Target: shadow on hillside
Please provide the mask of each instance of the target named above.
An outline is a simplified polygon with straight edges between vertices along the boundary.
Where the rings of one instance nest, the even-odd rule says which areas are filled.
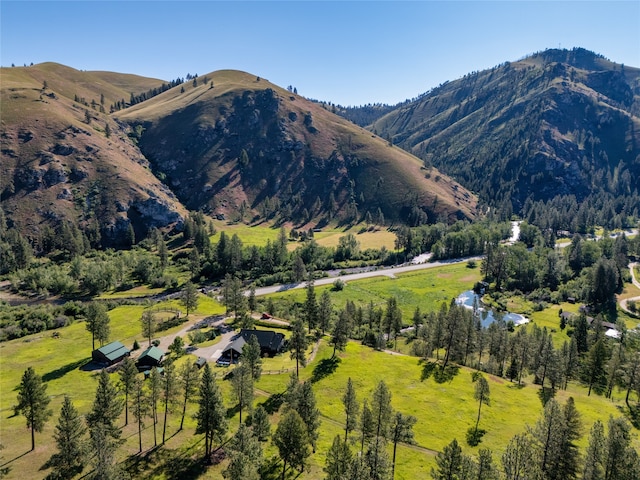
[[[341,361],[341,359],[337,357],[331,357],[333,358],[324,359],[319,362],[314,368],[313,373],[311,379],[312,383],[318,382],[320,380],[334,373],[337,369],[338,365]]]
[[[90,358],[85,358],[80,360],[73,362],[51,371],[44,374],[42,378],[43,381],[46,382],[59,379],[68,373],[72,371],[82,367],[89,362]]]
[[[436,383],[440,383],[451,382],[454,377],[458,375],[460,368],[458,365],[450,364],[443,368],[438,362],[420,360],[419,363],[423,363],[423,368],[421,374],[421,381],[424,381],[433,376]]]
[[[91,360],[86,363],[80,367],[80,370],[85,371],[91,371],[102,370],[105,366],[97,362]],[[86,361],[88,359],[85,359],[85,363]]]
[[[178,480],[182,479],[187,480],[198,478],[206,472],[206,466],[203,459],[199,456],[195,458],[181,451],[163,448],[154,448],[145,453],[138,455],[129,457],[124,463],[124,467],[128,474],[133,478],[157,478],[161,477],[171,480]]]

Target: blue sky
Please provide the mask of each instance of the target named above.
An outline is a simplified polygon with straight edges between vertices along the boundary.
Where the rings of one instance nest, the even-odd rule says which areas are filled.
[[[196,73],[201,75],[220,69],[239,69],[258,75],[284,87],[293,84],[301,95],[345,105],[356,105],[379,102],[392,104],[418,95],[443,82],[548,48],[583,46],[619,63],[640,67],[640,1],[410,1],[406,2],[364,1],[293,1],[283,2],[261,1],[68,1],[2,1],[0,5],[0,65],[5,66],[55,61],[82,70],[105,70],[136,74],[168,80]]]

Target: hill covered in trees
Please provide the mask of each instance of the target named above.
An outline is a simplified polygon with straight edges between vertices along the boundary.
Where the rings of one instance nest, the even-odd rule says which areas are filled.
[[[582,224],[591,222],[618,228],[624,225],[630,215],[636,215],[640,199],[637,188],[640,179],[640,69],[618,64],[583,49],[544,51],[515,62],[507,62],[488,70],[473,72],[458,80],[447,82],[377,119],[368,127],[374,132],[422,158],[427,166],[434,165],[479,195],[480,201],[501,209],[506,218],[512,212],[529,216],[533,213],[562,228],[579,230]]]

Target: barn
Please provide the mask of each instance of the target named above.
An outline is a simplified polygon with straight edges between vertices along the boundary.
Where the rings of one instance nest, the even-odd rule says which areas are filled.
[[[130,351],[119,341],[114,341],[97,349],[92,352],[92,359],[97,363],[105,365],[112,365],[120,361],[125,357],[130,355]]]

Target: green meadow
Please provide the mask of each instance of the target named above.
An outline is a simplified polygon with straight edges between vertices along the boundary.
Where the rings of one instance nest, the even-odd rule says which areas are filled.
[[[491,406],[483,406],[480,427],[488,431],[478,447],[470,448],[464,442],[466,430],[474,424],[478,406],[473,397],[474,385],[471,381],[471,369],[463,367],[449,383],[436,383],[433,378],[421,381],[422,366],[418,358],[376,351],[351,341],[337,359],[331,359],[333,350],[326,338],[321,340],[315,358],[301,372],[301,379],[313,381],[322,421],[316,453],[310,457],[308,470],[297,478],[322,479],[326,453],[335,435],[343,435],[344,415],[341,400],[348,378],[352,378],[360,402],[369,397],[379,381],[384,380],[392,393],[392,408],[419,419],[414,428],[416,445],[399,445],[395,479],[428,478],[430,470],[435,464],[435,454],[455,437],[463,446],[465,453],[476,455],[479,448],[491,448],[497,464],[510,438],[536,422],[542,411],[538,388],[529,377],[522,388],[502,378],[488,376],[491,392]],[[82,370],[91,356],[91,338],[82,321],[59,330],[58,339],[47,332],[0,344],[0,424],[4,449],[0,451],[0,464],[11,468],[7,478],[44,478],[49,471],[41,468],[54,451],[52,436],[64,394],[69,394],[80,413],[85,414],[90,410],[95,392],[97,371]],[[219,479],[227,462],[205,468],[200,459],[203,446],[202,435],[195,435],[195,405],[189,405],[184,430],[179,433],[180,412],[170,414],[167,429],[168,440],[165,446],[153,449],[153,425],[147,420],[143,433],[143,453],[138,455],[137,427],[131,414],[123,433],[125,442],[118,452],[118,459],[136,479],[157,479],[190,478]],[[470,269],[463,263],[399,275],[395,278],[379,277],[347,283],[343,291],[330,291],[334,307],[342,308],[348,299],[364,306],[371,302],[383,308],[389,296],[396,295],[402,308],[404,322],[409,324],[416,305],[424,312],[436,309],[481,278],[479,269]],[[36,433],[36,450],[30,453],[30,434],[23,417],[14,415],[12,406],[17,402],[15,389],[26,366],[32,366],[47,384],[54,414],[41,433]],[[606,422],[610,415],[620,416],[625,392],[615,391],[612,400],[595,395],[588,396],[585,388],[572,382],[567,391],[557,391],[556,398],[563,404],[570,395],[574,398],[583,423],[583,436],[578,443],[584,452],[590,427],[597,418]],[[255,404],[273,405],[284,391],[295,364],[286,353],[263,361],[263,377],[256,385]],[[131,346],[136,339],[142,343],[139,319],[149,304],[120,306],[110,311],[111,337]],[[568,336],[558,328],[559,308],[569,310],[576,305],[563,304],[530,314],[535,323],[554,330],[554,343],[558,346]],[[229,381],[224,380],[229,368],[215,367],[229,413],[229,436],[238,427],[238,416]],[[213,298],[201,296],[197,311],[192,314],[191,321],[225,311]],[[265,447],[265,462],[270,466],[267,478],[280,478],[281,467],[275,449],[269,442]],[[301,289],[273,295],[282,302],[304,302],[305,291]],[[153,305],[153,309],[183,309],[177,300]],[[530,306],[523,300],[514,297],[508,307],[528,310]],[[281,414],[274,412],[271,417],[273,431]],[[634,430],[634,445],[640,449],[639,431]],[[177,362],[193,362],[194,357],[188,354]],[[358,440],[354,433],[351,450],[356,451]],[[158,424],[158,442],[162,433],[162,418]],[[401,340],[398,346],[401,351],[409,350]],[[317,295],[326,287],[316,287]]]

